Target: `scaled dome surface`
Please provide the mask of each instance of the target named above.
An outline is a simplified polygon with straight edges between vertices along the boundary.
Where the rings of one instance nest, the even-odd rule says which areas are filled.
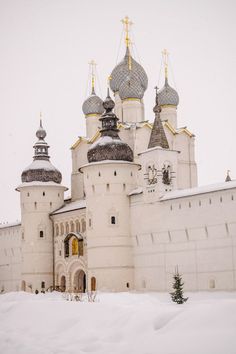
[[[93,90],[91,95],[85,100],[82,106],[83,113],[86,115],[91,114],[101,114],[104,112],[103,103],[102,99],[98,96],[96,95],[94,90]]]
[[[158,101],[160,106],[169,105],[178,106],[179,102],[179,96],[176,90],[171,87],[168,83],[168,81],[166,78],[164,87],[158,91]]]
[[[133,98],[142,99],[144,95],[144,91],[142,87],[141,86],[140,81],[136,80],[137,79],[133,76],[132,76],[128,78],[127,79],[127,80],[123,82],[120,86],[119,91],[119,95],[122,100],[129,98]]]

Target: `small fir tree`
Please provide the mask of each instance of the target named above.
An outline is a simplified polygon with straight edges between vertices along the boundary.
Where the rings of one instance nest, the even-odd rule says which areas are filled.
[[[182,281],[181,275],[180,275],[178,271],[178,267],[177,266],[174,274],[173,277],[174,278],[173,287],[174,291],[170,293],[172,300],[172,301],[177,303],[178,304],[182,304],[188,300],[188,298],[184,298],[183,289],[184,284]]]

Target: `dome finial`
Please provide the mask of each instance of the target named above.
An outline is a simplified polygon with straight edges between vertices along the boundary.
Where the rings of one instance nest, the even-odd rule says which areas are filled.
[[[164,49],[162,52],[164,65],[165,73],[165,82],[169,81],[168,80],[168,63],[169,51],[168,53],[167,49]]]
[[[130,46],[130,36],[129,38],[130,27],[133,23],[130,20],[128,16],[124,16],[126,17],[120,21],[122,22],[124,26],[125,36],[125,43],[127,48],[131,47]]]
[[[126,51],[126,52],[128,56],[128,67],[130,71],[132,68],[132,63],[130,51],[130,45],[131,43],[129,35],[130,30],[130,26],[133,24],[130,20],[128,16],[125,17],[125,18],[120,21],[124,24],[125,37]]]
[[[96,63],[93,59],[89,62],[89,63],[91,75],[91,94],[95,94],[95,69],[97,64]]]

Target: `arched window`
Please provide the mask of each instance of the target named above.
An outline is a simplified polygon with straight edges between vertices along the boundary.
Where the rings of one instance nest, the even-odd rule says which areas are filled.
[[[74,238],[72,241],[72,255],[78,255],[79,249],[79,244],[77,238]]]
[[[59,226],[57,224],[55,230],[56,228],[56,236],[60,235],[59,234]]]
[[[64,235],[64,226],[62,222],[60,225],[61,236],[62,235]]]
[[[116,224],[116,220],[115,216],[111,216],[111,224]]]
[[[78,220],[76,220],[76,231],[77,233],[80,232],[80,224]]]
[[[70,232],[74,232],[75,231],[74,228],[74,223],[72,220],[70,223]]]
[[[81,222],[82,226],[82,232],[85,232],[86,230],[86,223],[84,219],[83,218]]]
[[[44,236],[44,232],[41,230],[39,233],[40,238],[43,238]]]
[[[91,291],[96,291],[96,279],[97,278],[93,277],[91,279]]]
[[[83,240],[79,240],[78,243],[78,252],[79,256],[83,256]]]
[[[66,234],[70,233],[69,232],[69,225],[70,224],[66,223]]]
[[[65,241],[64,245],[64,249],[65,257],[69,257],[69,239]]]

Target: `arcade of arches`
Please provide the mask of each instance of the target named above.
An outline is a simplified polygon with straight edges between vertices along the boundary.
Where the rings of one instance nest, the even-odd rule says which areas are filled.
[[[87,291],[87,284],[86,275],[83,269],[78,269],[74,274],[73,278],[70,280],[72,280],[71,289],[67,289],[66,279],[65,275],[62,275],[60,279],[60,290],[63,292],[67,291],[66,290],[75,292],[76,293],[83,293]],[[96,278],[94,277],[92,277],[90,281],[90,290],[92,291],[96,291]]]

